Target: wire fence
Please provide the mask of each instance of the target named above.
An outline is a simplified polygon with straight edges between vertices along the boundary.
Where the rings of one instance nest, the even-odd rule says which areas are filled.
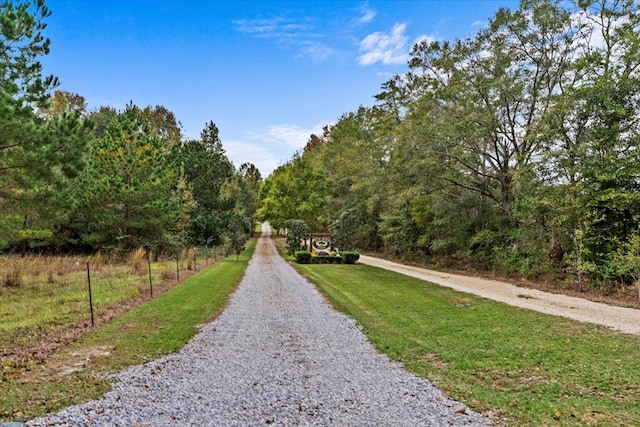
[[[136,250],[127,257],[110,256],[100,253],[89,256],[54,256],[42,255],[22,257],[18,255],[0,255],[0,348],[24,345],[57,328],[63,328],[83,322],[95,323],[95,317],[116,306],[125,305],[138,298],[151,298],[193,273],[204,268],[229,254],[229,247],[212,247],[186,248],[174,254],[148,252],[143,249]]]

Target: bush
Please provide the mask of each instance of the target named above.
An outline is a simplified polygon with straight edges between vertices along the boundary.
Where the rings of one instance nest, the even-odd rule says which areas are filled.
[[[314,264],[338,264],[342,263],[343,259],[339,256],[313,256],[311,262]]]
[[[295,251],[295,258],[297,263],[304,264],[310,264],[311,262],[312,256],[311,252],[307,251]]]
[[[360,256],[361,255],[357,252],[342,252],[342,256],[344,260],[345,264],[354,264],[359,260]]]

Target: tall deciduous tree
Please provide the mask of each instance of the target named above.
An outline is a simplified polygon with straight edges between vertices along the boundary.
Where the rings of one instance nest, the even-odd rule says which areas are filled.
[[[150,119],[151,131],[152,135],[156,136],[165,142],[169,148],[177,146],[180,142],[182,137],[181,132],[181,124],[176,118],[173,112],[161,105],[157,105],[154,107],[147,106],[141,111]]]
[[[52,97],[48,101],[47,106],[41,109],[39,112],[46,117],[53,117],[71,113],[77,113],[85,116],[87,107],[86,101],[84,97],[78,94],[69,92],[67,91],[55,90]]]
[[[258,217],[262,220],[269,220],[273,227],[278,230],[286,229],[286,221],[293,219],[299,219],[307,223],[312,230],[324,230],[327,225],[327,204],[328,186],[323,172],[317,169],[317,165],[313,165],[304,154],[297,153],[290,162],[278,168],[266,180],[260,191],[261,206],[258,212]]]
[[[523,0],[516,10],[500,9],[489,21],[489,26],[466,40],[420,42],[414,46],[407,72],[384,83],[376,106],[347,113],[331,128],[325,141],[310,140],[309,151],[323,154],[302,156],[331,183],[327,206],[333,220],[344,211],[354,212],[360,226],[356,236],[360,246],[370,249],[381,243],[388,252],[455,255],[521,272],[565,269],[570,262],[604,279],[621,278],[615,264],[627,251],[633,258],[640,215],[640,152],[637,148],[640,137],[640,14],[637,0]],[[263,211],[296,213],[286,203],[289,165],[275,172],[262,187],[265,194],[284,194],[284,198],[264,197]]]
[[[604,1],[581,1],[592,36],[598,36],[600,43],[590,46],[590,50],[582,63],[584,76],[576,95],[580,111],[587,119],[584,129],[585,138],[588,142],[580,153],[580,163],[577,169],[581,179],[579,188],[578,201],[583,216],[588,222],[584,235],[585,243],[599,265],[606,264],[617,250],[636,234],[640,220],[640,182],[637,174],[640,169],[640,154],[637,147],[640,142],[640,31],[640,9],[638,3],[630,0]]]
[[[336,124],[330,128],[326,145],[323,168],[327,175],[333,197],[328,205],[332,215],[330,219],[334,220],[345,210],[354,209],[359,222],[353,235],[357,246],[368,249],[377,249],[380,243],[378,226],[381,213],[389,198],[389,171],[388,167],[394,145],[395,136],[393,130],[396,123],[396,114],[380,107],[370,108],[360,107],[356,112],[344,114]]]

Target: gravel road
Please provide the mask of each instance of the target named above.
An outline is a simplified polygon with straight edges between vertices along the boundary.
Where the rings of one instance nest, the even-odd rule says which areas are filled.
[[[609,305],[571,296],[546,292],[538,290],[519,287],[503,282],[474,277],[453,274],[404,265],[381,259],[367,256],[361,256],[359,262],[365,264],[386,269],[444,286],[460,291],[473,294],[510,305],[585,322],[603,325],[617,331],[632,334],[640,335],[640,310]]]
[[[102,399],[69,408],[45,418],[30,421],[27,426],[253,426],[257,425],[296,426],[469,426],[490,425],[490,420],[447,397],[430,383],[411,374],[385,356],[378,354],[352,320],[330,308],[317,291],[278,255],[266,227],[243,279],[224,312],[213,322],[202,327],[200,332],[180,352],[128,370],[119,375],[119,382]]]

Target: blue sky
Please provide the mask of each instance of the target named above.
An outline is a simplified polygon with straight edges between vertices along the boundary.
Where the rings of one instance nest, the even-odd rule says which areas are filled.
[[[42,60],[46,73],[58,76],[62,85],[58,88],[85,96],[90,110],[105,105],[121,109],[131,101],[140,107],[162,105],[175,113],[186,137],[197,138],[207,122],[212,121],[220,128],[220,136],[228,156],[238,168],[242,162],[253,162],[265,177],[304,146],[311,133],[320,133],[323,126],[337,121],[341,115],[374,103],[373,97],[390,77],[407,70],[406,61],[413,42],[425,37],[441,40],[470,37],[501,7],[516,8],[519,2],[512,0],[316,1],[111,0],[48,0],[47,4],[52,13],[45,33],[52,41],[50,54]]]

